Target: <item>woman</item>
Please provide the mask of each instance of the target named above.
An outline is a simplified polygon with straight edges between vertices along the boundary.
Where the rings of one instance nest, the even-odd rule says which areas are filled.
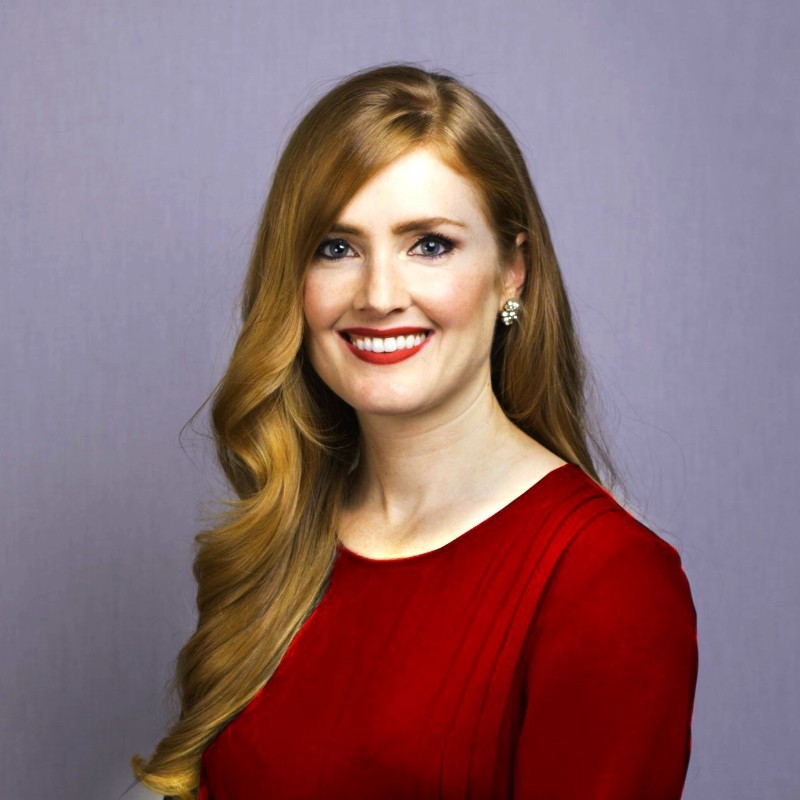
[[[197,539],[198,628],[179,654],[177,676],[182,712],[149,761],[132,760],[144,785],[172,796],[225,800],[248,798],[680,798],[686,772],[697,665],[696,616],[678,553],[627,512],[600,483],[589,442],[614,477],[613,466],[586,416],[586,372],[548,229],[520,150],[503,122],[478,95],[448,75],[397,63],[353,74],[318,101],[296,128],[277,166],[244,286],[242,330],[211,409],[220,462],[239,498]]]

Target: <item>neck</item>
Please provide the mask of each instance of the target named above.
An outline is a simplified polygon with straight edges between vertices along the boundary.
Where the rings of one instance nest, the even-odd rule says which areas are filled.
[[[351,498],[355,505],[374,509],[388,520],[403,520],[478,493],[490,477],[505,468],[504,461],[530,445],[531,440],[506,417],[487,380],[472,397],[462,400],[459,408],[440,407],[434,412],[411,415],[359,415],[361,434],[359,466],[354,476]]]

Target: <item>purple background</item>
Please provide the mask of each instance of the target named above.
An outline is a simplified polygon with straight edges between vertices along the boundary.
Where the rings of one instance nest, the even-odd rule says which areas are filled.
[[[610,438],[636,504],[657,531],[680,550],[699,614],[700,669],[686,798],[735,800],[800,797],[800,663],[798,539],[798,250],[798,48],[800,9],[796,3],[711,0],[652,2],[549,0],[490,4],[449,0],[314,2],[12,2],[0,6],[1,385],[0,700],[0,785],[6,798],[113,798],[129,784],[128,757],[150,751],[172,710],[162,693],[175,655],[194,625],[191,547],[199,510],[223,489],[206,440],[189,431],[179,447],[178,432],[220,377],[236,331],[236,299],[259,212],[279,149],[301,114],[334,82],[353,70],[398,58],[452,70],[491,99],[522,144],[547,215],[587,350],[602,386]]]

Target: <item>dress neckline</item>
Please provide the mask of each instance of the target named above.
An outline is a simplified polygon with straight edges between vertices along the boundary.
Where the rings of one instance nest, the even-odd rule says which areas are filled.
[[[416,564],[443,554],[490,523],[495,521],[521,502],[540,492],[543,486],[549,483],[556,477],[574,470],[583,470],[569,461],[551,470],[501,508],[442,546],[425,552],[403,557],[383,559],[372,558],[355,552],[346,547],[341,541],[337,540],[337,551],[350,560],[365,564],[380,566],[384,565],[388,566],[402,564]]]

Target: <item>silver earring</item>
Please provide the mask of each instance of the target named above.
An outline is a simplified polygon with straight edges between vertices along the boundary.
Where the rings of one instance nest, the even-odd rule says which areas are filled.
[[[508,299],[504,305],[500,315],[503,322],[506,326],[510,326],[519,319],[518,309],[521,307],[519,302],[513,299]]]

